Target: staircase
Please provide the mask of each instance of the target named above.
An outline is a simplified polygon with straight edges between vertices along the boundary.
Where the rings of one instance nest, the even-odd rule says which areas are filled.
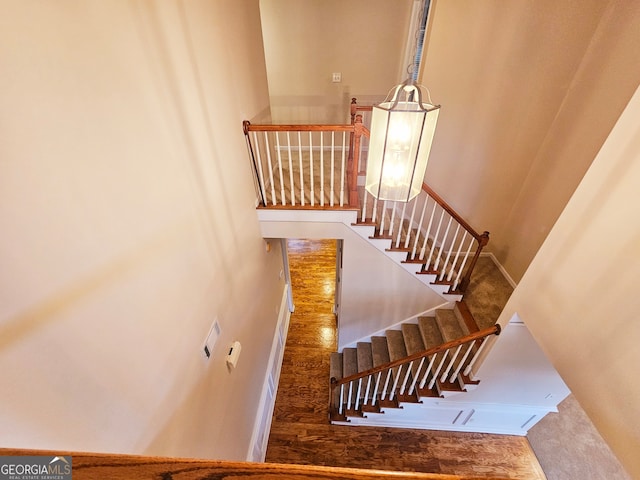
[[[351,228],[449,302],[461,300],[480,252],[489,240],[488,232],[478,233],[435,192],[425,183],[420,194],[409,202],[376,201],[358,185],[360,176],[358,165],[360,140],[370,134],[360,121],[350,125],[253,125],[246,120],[243,124],[260,200],[258,211],[282,212],[288,210],[330,214],[343,213],[359,215]]]
[[[330,419],[334,422],[344,422],[401,408],[405,404],[416,404],[427,398],[440,398],[467,390],[476,384],[468,375],[490,337],[500,333],[499,325],[480,330],[462,299],[480,254],[489,239],[489,232],[479,233],[425,183],[419,195],[408,202],[378,201],[359,187],[361,142],[369,137],[369,132],[357,114],[352,125],[253,125],[246,120],[243,124],[259,197],[258,217],[264,223],[314,222],[346,225],[443,298],[452,310],[437,310],[433,317],[418,318],[415,323],[405,323],[398,329],[387,330],[385,336],[375,336],[331,357]]]
[[[466,391],[480,382],[469,379],[468,374],[490,336],[499,334],[501,328],[497,325],[480,331],[464,302],[457,302],[452,310],[437,309],[434,316],[417,318],[417,323],[404,323],[399,330],[387,330],[385,336],[371,336],[371,342],[358,342],[356,348],[345,348],[341,353],[335,352],[331,354],[330,363],[331,390],[330,401],[330,418],[333,423],[349,422],[351,418],[365,418],[369,415],[383,414],[388,409],[403,409],[403,403],[421,403],[422,399],[429,397],[445,397],[453,393]]]

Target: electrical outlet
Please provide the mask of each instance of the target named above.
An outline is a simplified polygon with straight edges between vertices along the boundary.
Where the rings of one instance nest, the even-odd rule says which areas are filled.
[[[332,81],[333,83],[337,83],[341,82],[341,73],[339,72],[336,72],[332,73]]]

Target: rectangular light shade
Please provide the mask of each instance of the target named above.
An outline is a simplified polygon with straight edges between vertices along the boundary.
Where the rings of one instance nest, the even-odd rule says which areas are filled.
[[[421,104],[410,101],[403,102],[385,102],[373,107],[365,187],[368,192],[378,199],[407,202],[416,196],[421,191],[440,107],[428,104]]]

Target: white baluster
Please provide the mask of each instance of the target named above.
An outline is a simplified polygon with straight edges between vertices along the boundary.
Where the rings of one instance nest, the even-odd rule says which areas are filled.
[[[452,288],[454,290],[456,289],[459,283],[460,277],[462,274],[464,270],[465,265],[469,257],[471,249],[475,241],[475,237],[471,237],[471,240],[462,261]]]
[[[423,260],[430,235],[434,216],[437,204],[434,200],[434,202],[431,211],[430,217],[427,229],[425,235],[423,244],[419,256],[420,260]],[[427,201],[428,201],[430,197],[427,197]]]
[[[447,281],[451,281],[452,278],[455,271],[455,267],[460,257],[460,254],[468,233],[465,229],[464,232],[457,249],[456,254],[451,264],[451,267],[449,273],[447,277]]]
[[[373,202],[372,221],[372,222],[376,223],[377,221],[377,213],[378,201],[374,196]]]
[[[428,386],[429,389],[433,388],[440,372],[446,359],[449,350],[445,350],[447,351],[442,352],[442,357],[438,365]]]
[[[349,387],[347,399],[347,410],[350,410],[351,408],[351,404],[353,385],[353,381],[350,381],[349,383]]]
[[[382,372],[378,372],[378,374],[376,377],[373,394],[372,397],[372,405],[376,406],[375,405],[377,402],[377,397],[379,386],[380,381],[382,374]]]
[[[391,242],[393,245],[393,234],[395,221],[396,213],[396,202],[392,200],[391,212],[391,216],[389,230],[389,237],[391,237]]]
[[[361,219],[363,223],[366,219],[366,209],[368,197],[368,193],[365,188],[363,198],[362,216]]]
[[[425,362],[426,357],[422,357],[414,375],[414,377],[411,384],[408,392],[410,395],[413,394],[418,380],[419,379],[421,370]]]
[[[367,381],[364,398],[363,405],[367,405],[369,400],[369,395],[371,383],[372,376],[370,375],[367,376]]]
[[[391,369],[388,369],[385,381],[382,392],[381,399],[382,400],[384,400],[388,392],[388,386],[391,376],[392,372]]]
[[[360,402],[361,391],[362,387],[362,378],[360,378],[358,382],[357,392],[356,394],[355,405],[354,409],[357,410],[358,410]]]
[[[417,196],[413,201],[412,213],[411,214],[409,223],[407,227],[407,231],[406,238],[404,246],[404,248],[408,248],[410,240],[410,234],[413,226],[413,222],[417,204]]]
[[[273,178],[273,171],[271,155],[270,150],[270,144],[266,130],[264,133],[265,141],[265,148],[267,155],[267,159],[269,174],[271,188],[272,200],[272,205],[276,205],[277,203],[275,191],[275,186]]]
[[[390,393],[389,400],[393,400],[401,374],[402,374],[402,369],[403,365],[399,365],[401,366],[395,367],[397,368],[397,372],[396,372],[394,381],[392,389]]]
[[[442,280],[443,279],[447,269],[447,266],[449,262],[460,228],[460,224],[457,224],[457,226],[452,239],[448,248],[446,258],[443,263],[442,271],[440,275],[440,280]]]
[[[281,193],[281,204],[286,206],[285,187],[282,166],[281,152],[280,147],[279,132],[275,132],[276,144],[276,149],[278,164],[278,168],[280,181]]]
[[[320,189],[320,206],[324,206],[324,152],[323,141],[324,143],[323,135],[324,131],[320,131]]]
[[[472,341],[467,343],[467,348],[462,358],[457,367],[451,376],[449,382],[453,384],[468,357],[470,353],[475,342],[476,341]]]
[[[441,243],[436,260],[434,266],[434,270],[438,271],[437,270],[439,266],[440,260],[442,256],[443,251],[446,247],[445,243],[448,236],[449,231],[452,221],[452,217],[449,217],[449,219],[444,235],[443,235]]]
[[[411,259],[415,259],[421,231],[426,209],[428,197],[427,197],[424,202],[420,217],[416,231],[416,236],[411,255]],[[418,198],[420,198],[416,196],[416,203]]]
[[[288,160],[289,168],[290,186],[291,202],[291,206],[295,206],[296,202],[295,201],[294,178],[293,173],[293,164],[291,146],[290,132],[288,131],[286,132],[287,146]]]
[[[300,191],[301,205],[303,206],[305,205],[304,184],[304,175],[303,160],[301,140],[301,132],[299,131],[297,132],[298,148],[299,170],[300,187]]]
[[[400,224],[398,230],[396,241],[396,248],[400,248],[399,247],[401,239],[402,229],[404,225],[406,207],[407,203],[403,201],[403,205],[400,220]]]
[[[346,132],[343,132],[342,139],[342,147],[341,164],[340,187],[340,206],[343,207],[344,205],[344,197],[345,175],[345,170],[346,160],[345,156],[346,152]]]
[[[335,160],[335,133],[333,130],[331,133],[331,161],[330,184],[330,206],[333,207],[334,205],[334,182]]]
[[[441,227],[444,216],[445,211],[443,209],[438,223],[438,224],[435,235],[433,241],[426,264],[427,269],[431,268],[430,267],[432,258],[436,248],[437,248],[437,241]]]
[[[268,203],[266,192],[266,188],[264,180],[262,161],[260,153],[260,147],[258,139],[257,132],[253,130],[253,136],[255,148],[255,152],[257,157],[257,167],[259,179],[259,184],[262,195],[262,198],[265,203],[265,207]]]
[[[315,205],[314,177],[313,152],[313,148],[312,133],[310,130],[309,135],[309,151],[310,155],[309,159],[310,169],[310,201],[311,207]]]
[[[438,355],[437,353],[433,355],[432,355],[429,363],[427,367],[423,376],[422,380],[420,381],[419,388],[424,388],[425,385],[428,379],[429,374],[432,372],[433,365]]]
[[[411,371],[412,365],[413,365],[413,361],[411,361],[408,365],[406,374],[401,386],[400,390],[400,394],[404,394],[406,387]]]
[[[462,345],[459,345],[456,349],[447,367],[443,372],[440,380],[441,382],[445,382],[452,367],[461,349]]]
[[[340,386],[340,390],[339,411],[338,409],[340,415],[341,414],[343,413],[344,397],[344,384],[341,384]]]
[[[381,219],[380,224],[380,236],[384,235],[385,222],[386,218],[387,206],[387,200],[383,200],[383,206],[382,211],[380,215]]]
[[[474,355],[471,361],[464,371],[464,375],[469,375],[470,371],[471,373],[472,368],[480,355],[480,354],[485,347],[489,340],[489,337],[485,337],[482,342],[480,346]]]
[[[396,390],[398,387],[398,382],[400,381],[400,377],[402,374],[402,365],[395,367],[398,369],[395,374],[395,377],[393,381],[393,387],[391,387],[391,392],[389,395],[389,400],[393,400],[393,396],[394,398],[396,394]]]

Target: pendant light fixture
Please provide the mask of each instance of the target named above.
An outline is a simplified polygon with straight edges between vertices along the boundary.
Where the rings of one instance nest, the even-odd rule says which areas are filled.
[[[409,79],[393,88],[383,103],[373,107],[371,124],[369,149],[365,185],[366,190],[377,199],[408,202],[421,191],[440,107],[441,106],[423,102],[421,89],[413,80]]]

